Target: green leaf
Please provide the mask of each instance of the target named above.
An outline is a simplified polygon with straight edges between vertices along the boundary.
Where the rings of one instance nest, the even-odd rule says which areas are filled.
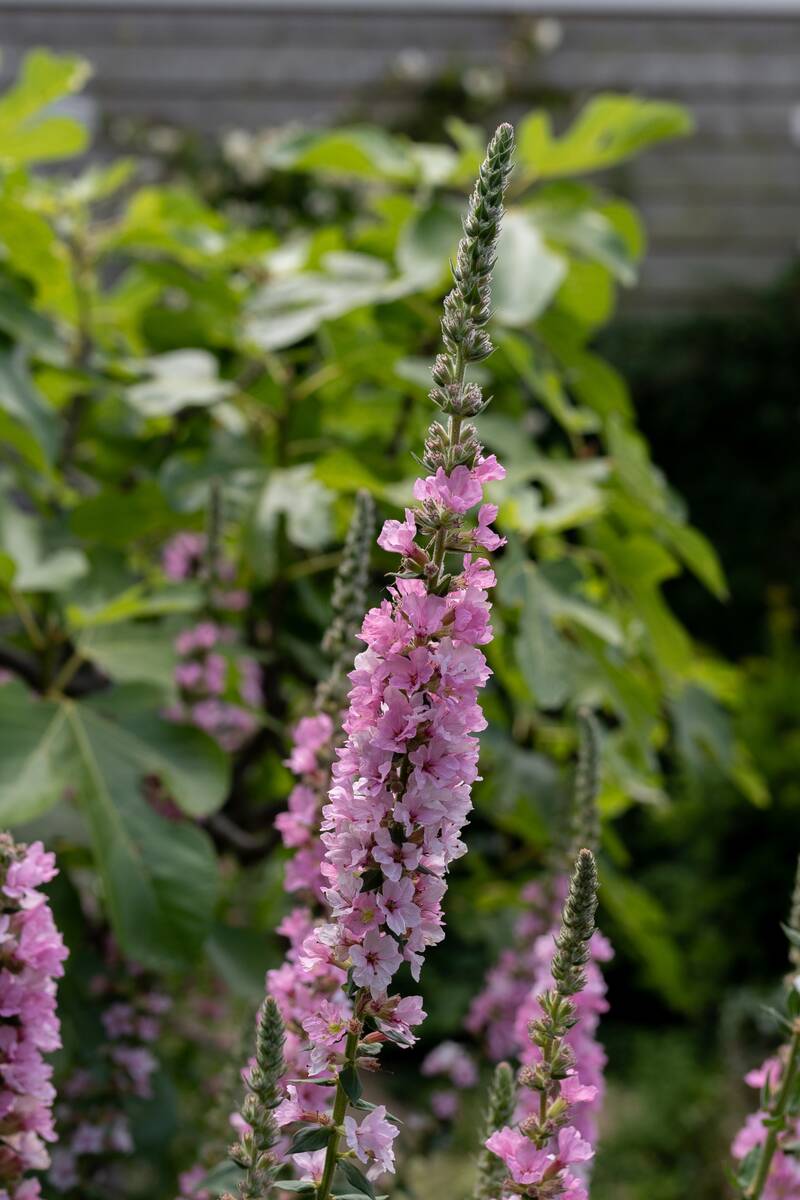
[[[319,1150],[327,1146],[335,1130],[333,1125],[321,1126],[307,1126],[295,1133],[287,1153],[291,1155]]]
[[[379,179],[411,179],[416,174],[417,168],[410,146],[406,141],[379,128],[365,126],[318,132],[289,130],[281,137],[275,138],[267,153],[266,163],[275,167],[345,177],[349,176]]]
[[[80,89],[90,74],[89,65],[83,59],[56,56],[45,50],[34,50],[24,59],[17,82],[0,98],[0,162],[21,163],[69,157],[84,150],[87,142],[87,133],[83,127],[70,118],[47,115],[45,110],[55,101]]]
[[[720,600],[726,600],[729,594],[724,572],[718,556],[712,545],[702,533],[693,527],[671,520],[664,520],[660,527],[669,545],[704,585]]]
[[[55,328],[49,319],[31,307],[20,289],[11,284],[10,280],[0,278],[0,329],[20,345],[36,352],[38,356],[58,360],[63,356],[63,349]],[[8,206],[0,207],[0,221],[2,225],[2,236],[7,239],[11,231],[6,220]],[[37,396],[37,402],[41,405],[41,401]]]
[[[10,502],[0,505],[0,543],[15,565],[13,587],[20,592],[57,592],[63,590],[87,573],[88,563],[82,551],[72,548],[58,548],[49,553],[45,548],[42,526],[35,516],[23,512]]]
[[[146,379],[127,388],[126,399],[135,410],[146,417],[172,416],[188,407],[207,407],[234,393],[236,389],[232,382],[220,379],[217,359],[208,351],[196,349],[174,351],[146,359],[142,363]]]
[[[227,793],[229,778],[229,758],[213,740],[199,730],[165,721],[161,713],[163,697],[159,690],[140,684],[124,684],[83,703],[80,707],[96,736],[105,738],[105,751],[116,755],[121,767],[126,765],[140,776],[155,775],[159,777],[178,806],[189,816],[200,818],[217,811],[223,804]]]
[[[414,277],[421,288],[436,284],[448,270],[448,260],[453,257],[462,231],[460,215],[456,210],[437,201],[412,217],[401,232],[396,251],[397,264],[401,271]]]
[[[310,1198],[316,1196],[316,1188],[314,1184],[309,1181],[284,1180],[280,1179],[275,1181],[273,1186],[279,1190],[308,1196]]]
[[[203,591],[199,586],[187,583],[164,587],[153,593],[148,592],[143,584],[137,584],[115,595],[90,596],[79,593],[73,588],[69,594],[66,613],[71,628],[76,630],[116,624],[135,618],[196,612],[203,603]]]
[[[217,892],[217,867],[213,848],[206,834],[194,825],[165,819],[152,808],[142,794],[142,764],[137,739],[115,724],[101,709],[89,704],[65,703],[74,749],[66,766],[88,822],[106,901],[116,935],[126,955],[157,970],[185,966],[195,960],[211,927]]]
[[[558,195],[550,193],[545,199],[539,198],[527,210],[530,219],[546,240],[596,262],[609,270],[620,283],[630,286],[636,281],[636,268],[627,245],[608,218],[595,208],[571,203],[568,197],[560,203]]]
[[[670,931],[669,915],[653,896],[632,880],[621,875],[604,862],[602,869],[601,902],[612,916],[621,936],[629,945],[641,963],[645,981],[663,996],[674,1009],[684,1012],[692,1011],[695,999],[682,957]]]
[[[545,589],[535,569],[527,563],[523,569],[523,605],[520,620],[520,631],[516,640],[517,662],[538,705],[544,709],[557,708],[564,704],[571,692],[572,680],[571,662],[568,646],[560,637],[552,621]]]
[[[498,246],[498,257],[494,272],[492,295],[494,311],[498,321],[512,327],[526,326],[532,323],[548,305],[566,276],[566,265],[562,257],[548,249],[539,231],[524,211],[511,209],[504,216]]]
[[[356,1104],[361,1098],[363,1090],[357,1070],[351,1065],[346,1065],[339,1075],[339,1081],[346,1094],[352,1103]]]
[[[357,1165],[349,1159],[342,1159],[338,1165],[338,1170],[344,1178],[349,1186],[346,1192],[334,1190],[334,1195],[341,1197],[352,1194],[362,1197],[367,1197],[371,1200],[375,1200],[375,1192],[370,1181]]]
[[[77,649],[87,658],[95,663],[116,682],[142,682],[157,685],[167,692],[174,691],[174,673],[176,662],[173,633],[156,625],[130,622],[120,622],[115,624],[101,624],[84,630],[77,640]]]
[[[288,537],[293,544],[304,549],[319,549],[330,541],[332,530],[331,514],[332,494],[314,475],[312,465],[305,464],[272,472],[258,500],[254,520],[255,529],[261,537],[271,538],[274,534],[279,517],[285,517]]]
[[[179,516],[168,508],[165,497],[159,485],[153,479],[145,479],[136,486],[118,490],[106,489],[74,506],[69,518],[70,529],[83,541],[113,547],[127,548],[133,540],[145,537],[163,537],[184,526]]]
[[[258,1003],[263,999],[265,970],[270,965],[263,933],[252,929],[228,925],[216,922],[206,945],[206,952],[216,971],[233,993],[252,1003]]]
[[[543,112],[533,112],[517,125],[517,159],[534,179],[579,174],[609,167],[664,139],[688,134],[693,128],[690,114],[680,105],[609,93],[597,96],[589,102],[561,137],[554,137],[549,115]]]
[[[244,1177],[245,1173],[242,1168],[230,1161],[223,1161],[212,1168],[200,1182],[197,1186],[199,1190],[207,1190],[216,1195],[221,1195],[229,1192],[236,1193],[239,1184]]]
[[[22,683],[14,681],[0,686],[0,826],[14,826],[40,816],[54,806],[73,783],[64,765],[69,734],[63,708],[53,702],[36,699]]]

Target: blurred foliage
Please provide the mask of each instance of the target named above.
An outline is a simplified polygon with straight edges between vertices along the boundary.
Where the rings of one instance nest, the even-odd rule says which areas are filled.
[[[768,589],[789,588],[791,604],[798,605],[797,563],[800,552],[800,485],[796,464],[800,443],[796,399],[795,361],[800,313],[796,267],[765,294],[747,298],[740,311],[654,323],[619,321],[601,339],[606,354],[625,371],[642,429],[656,447],[673,483],[689,501],[693,516],[713,542],[723,561],[735,603],[720,611],[686,578],[668,584],[669,597],[695,633],[724,653],[739,656],[764,649],[764,612]]]
[[[356,489],[368,488],[388,516],[407,500],[430,408],[425,393],[463,198],[480,159],[484,131],[454,119],[435,145],[364,125],[322,132],[291,129],[230,138],[226,204],[212,206],[190,182],[139,185],[133,162],[32,173],[30,163],[73,156],[87,141],[79,124],[43,111],[49,102],[82,86],[85,64],[36,52],[0,108],[0,664],[12,676],[0,690],[0,817],[55,846],[71,885],[71,946],[82,938],[75,903],[112,928],[125,954],[168,977],[176,994],[223,983],[249,1005],[278,949],[273,930],[281,912],[280,857],[271,823],[287,792],[285,733],[325,666],[317,649],[329,611],[327,597]],[[604,716],[604,925],[662,1011],[698,1014],[713,1002],[711,979],[697,978],[697,902],[684,878],[685,838],[708,853],[709,811],[761,829],[767,786],[783,769],[769,757],[773,724],[747,704],[746,678],[779,708],[793,683],[762,664],[745,676],[694,643],[665,598],[665,586],[688,571],[719,602],[728,590],[717,556],[649,455],[623,378],[593,347],[598,333],[614,314],[618,288],[633,286],[646,239],[636,212],[587,177],[691,128],[685,112],[673,104],[602,94],[558,137],[544,112],[532,112],[518,124],[518,165],[500,249],[493,335],[498,347],[486,373],[495,400],[480,432],[510,469],[493,491],[509,546],[500,558],[487,730],[469,854],[453,877],[448,940],[423,979],[432,1037],[454,1031],[502,936],[521,884],[544,866],[562,817],[577,705],[588,702]],[[236,629],[265,672],[258,731],[237,751],[224,751],[206,732],[161,718],[175,700],[175,636],[208,614],[209,594],[199,581],[170,582],[159,565],[162,546],[178,530],[201,531],[214,494],[221,496],[223,548],[253,600]],[[196,1072],[176,1035],[164,1047],[163,1112],[197,1108]],[[145,1171],[127,1184],[132,1196],[163,1186]],[[661,879],[648,854],[671,857],[672,877]],[[76,957],[66,986],[80,998],[82,965]],[[666,797],[678,781],[687,799],[671,810]],[[389,563],[375,551],[375,595]],[[170,809],[154,801],[153,780],[168,798]],[[169,1078],[188,1081],[179,1096]]]

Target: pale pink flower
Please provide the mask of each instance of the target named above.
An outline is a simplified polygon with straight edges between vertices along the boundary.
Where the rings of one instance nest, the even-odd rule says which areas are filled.
[[[377,1174],[394,1171],[394,1156],[393,1143],[399,1132],[398,1128],[386,1119],[386,1107],[381,1105],[375,1108],[358,1124],[352,1116],[346,1116],[344,1122],[345,1134],[348,1146],[360,1161],[368,1165],[370,1169],[369,1174]]]
[[[353,974],[354,981],[358,987],[368,988],[374,996],[386,989],[401,963],[402,957],[393,939],[387,935],[383,935],[376,929],[371,929],[367,934],[362,944],[351,946],[350,955],[354,969]]]

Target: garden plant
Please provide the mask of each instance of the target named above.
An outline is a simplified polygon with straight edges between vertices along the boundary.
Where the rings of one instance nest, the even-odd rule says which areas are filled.
[[[541,111],[498,129],[485,149],[482,132],[453,121],[449,145],[417,142],[370,127],[276,133],[258,147],[264,172],[300,181],[318,204],[287,229],[257,205],[213,208],[189,184],[139,184],[131,161],[56,173],[49,164],[84,152],[86,131],[48,106],[84,86],[87,64],[35,51],[0,104],[0,792],[3,961],[0,973],[0,1199],[305,1195],[310,1200],[426,1196],[442,1160],[454,1198],[587,1197],[603,1114],[605,1054],[598,1038],[614,944],[658,1001],[687,1013],[698,1000],[664,907],[636,879],[621,824],[635,810],[668,806],[668,771],[701,788],[711,772],[756,807],[767,802],[767,787],[736,729],[738,670],[693,642],[666,600],[663,584],[686,569],[719,599],[727,592],[718,558],[652,461],[621,376],[592,349],[620,286],[632,286],[645,238],[634,210],[584,179],[691,127],[679,106],[624,96],[597,96],[559,136]],[[797,967],[798,903],[787,924],[792,960],[782,1050],[747,1080],[762,1089],[760,1107],[733,1142],[732,1194],[751,1200],[800,1195]]]

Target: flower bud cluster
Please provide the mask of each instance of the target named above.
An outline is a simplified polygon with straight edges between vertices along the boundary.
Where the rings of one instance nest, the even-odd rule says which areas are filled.
[[[588,1194],[581,1174],[594,1153],[591,1143],[583,1137],[576,1126],[576,1109],[595,1100],[596,1088],[585,1083],[575,1070],[575,1053],[566,1039],[581,1017],[575,1000],[586,985],[596,906],[597,876],[593,854],[583,849],[578,856],[551,962],[549,984],[536,998],[536,1011],[527,1025],[532,1050],[528,1064],[520,1073],[519,1084],[534,1098],[517,1126],[500,1128],[487,1139],[485,1146],[505,1164],[508,1174],[502,1185],[501,1196],[521,1196],[534,1200],[543,1200],[563,1196],[575,1200],[587,1200]]]

